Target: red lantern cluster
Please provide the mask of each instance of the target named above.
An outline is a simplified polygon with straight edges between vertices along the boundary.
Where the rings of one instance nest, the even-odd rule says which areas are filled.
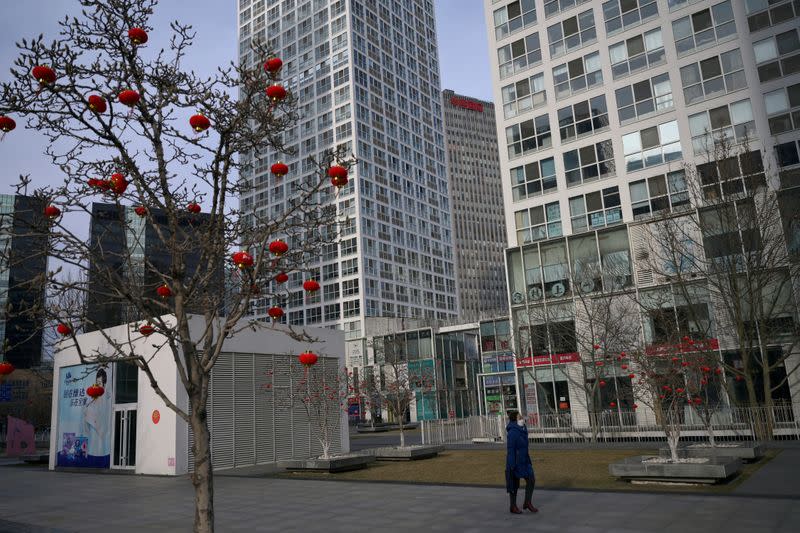
[[[275,255],[279,257],[288,251],[288,246],[282,239],[278,239],[271,242],[269,246],[269,251]]]
[[[147,209],[143,206],[137,206],[134,210],[135,214],[140,217],[144,217],[147,213]]]
[[[8,133],[16,128],[16,122],[12,118],[5,116],[0,116],[0,130],[4,133]]]
[[[147,337],[154,333],[155,332],[155,328],[149,323],[140,326],[139,331],[143,336]]]
[[[278,161],[280,162],[274,163],[271,167],[271,171],[276,177],[280,178],[284,176],[288,173],[288,166],[282,162]]]
[[[172,292],[170,288],[165,284],[160,286],[159,286],[156,291],[159,297],[164,298],[164,299],[168,298],[172,296]]]
[[[36,66],[32,69],[32,74],[35,79],[42,85],[49,85],[55,83],[56,79],[57,79],[55,71],[48,66],[40,65]]]
[[[306,292],[310,293],[314,293],[320,289],[320,285],[317,281],[313,279],[308,279],[303,284],[303,288]]]
[[[199,113],[192,116],[189,121],[191,127],[198,133],[206,131],[211,125],[210,121],[207,117]]]
[[[48,205],[44,210],[44,215],[51,220],[56,218],[60,216],[61,212],[60,209],[55,206],[51,205]]]
[[[107,103],[105,99],[101,96],[95,94],[88,96],[87,100],[87,104],[90,110],[96,113],[104,113],[107,109]]]
[[[267,314],[275,321],[279,320],[284,314],[284,312],[282,308],[277,306],[272,306],[274,307],[269,308]]]
[[[86,394],[92,398],[95,399],[103,395],[105,391],[104,387],[98,384],[90,385],[86,390]]]
[[[232,254],[232,260],[236,266],[240,269],[249,268],[253,266],[254,262],[254,258],[248,253],[244,251],[239,251]]]
[[[109,181],[110,189],[114,194],[119,195],[123,194],[127,188],[129,184],[124,175],[120,173],[113,173]]]
[[[281,68],[283,64],[282,60],[277,57],[270,57],[264,64],[265,71],[273,77],[277,75]]]
[[[1,362],[0,363],[0,375],[5,376],[11,374],[14,370],[15,369],[14,365],[7,361],[3,361]]]
[[[148,36],[147,32],[143,29],[138,27],[135,27],[128,30],[128,36],[133,44],[137,46],[144,44],[148,41]]]
[[[310,352],[305,352],[300,354],[298,358],[300,363],[307,368],[312,366],[316,364],[318,360],[318,356],[314,353],[309,351]]]
[[[284,99],[287,95],[287,91],[282,85],[278,84],[273,84],[268,86],[265,92],[268,98],[274,103],[276,103]]]
[[[138,92],[133,90],[126,90],[119,93],[118,98],[119,102],[131,108],[137,104],[140,100],[140,96]]]
[[[56,329],[58,333],[63,336],[67,336],[71,334],[72,333],[72,329],[69,325],[64,323],[59,323]]]
[[[275,281],[280,284],[287,282],[289,278],[287,274],[285,272],[281,272],[274,277]]]
[[[335,186],[339,188],[344,187],[348,182],[348,171],[345,167],[338,165],[333,165],[328,169],[327,174],[331,179],[331,183]]]
[[[199,214],[201,211],[201,207],[198,203],[194,202],[190,202],[192,203],[188,204],[187,209],[190,213],[195,214]]]

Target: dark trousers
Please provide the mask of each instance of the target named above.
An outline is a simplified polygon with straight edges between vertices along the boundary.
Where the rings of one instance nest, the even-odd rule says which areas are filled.
[[[525,490],[525,498],[524,503],[531,503],[532,495],[534,489],[535,483],[535,476],[532,475],[531,477],[525,479],[526,483]],[[510,505],[515,506],[516,502],[517,491],[520,485],[520,478],[514,478],[513,485],[513,491],[509,493]]]

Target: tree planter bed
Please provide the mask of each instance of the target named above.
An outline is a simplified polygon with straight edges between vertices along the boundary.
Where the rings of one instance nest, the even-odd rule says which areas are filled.
[[[363,425],[363,426],[359,424],[356,429],[358,433],[368,433],[385,432],[391,429],[388,424],[375,424],[374,426],[370,425]]]
[[[317,458],[286,460],[278,462],[278,467],[291,471],[320,471],[333,473],[360,469],[375,461],[375,456],[364,454],[353,455],[337,456],[326,459]]]
[[[609,465],[609,472],[612,476],[631,481],[649,481],[712,484],[725,480],[737,473],[741,468],[741,460],[737,458],[719,457],[709,457],[707,461],[702,463],[693,462],[689,463],[642,462],[649,459],[656,459],[656,456],[634,456]]]
[[[685,445],[678,448],[678,456],[682,458],[687,457],[704,457],[737,458],[747,462],[755,462],[761,459],[765,453],[765,448],[761,443],[722,443],[714,447],[699,445]],[[659,452],[662,457],[670,457],[670,452],[669,448],[660,448]]]
[[[444,446],[440,445],[412,445],[414,446],[396,447],[387,447],[375,448],[370,450],[376,460],[383,461],[403,461],[423,459],[435,457],[439,453],[444,450]]]

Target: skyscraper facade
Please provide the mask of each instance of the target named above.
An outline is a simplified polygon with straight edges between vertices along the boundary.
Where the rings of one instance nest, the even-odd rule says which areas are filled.
[[[255,184],[254,190],[240,197],[241,212],[267,216],[278,213],[297,190],[297,184],[316,170],[309,159],[330,148],[344,147],[358,159],[349,184],[325,198],[347,222],[341,226],[337,243],[323,249],[303,267],[322,284],[318,295],[305,299],[301,286],[303,274],[293,272],[288,283],[287,322],[343,328],[348,339],[364,338],[365,317],[380,316],[438,319],[456,317],[458,306],[450,201],[447,176],[433,0],[372,1],[320,0],[240,0],[238,5],[240,63],[258,65],[265,59],[254,55],[250,46],[257,41],[266,45],[283,60],[280,80],[297,100],[300,123],[285,133],[287,144],[296,150],[294,157],[278,153],[245,154],[253,163],[241,176]],[[269,166],[278,159],[289,165],[289,174],[279,179],[269,173]],[[253,309],[257,317],[265,316],[270,302],[260,301]]]
[[[503,197],[500,173],[494,104],[445,90],[442,94],[446,144],[453,216],[454,240],[457,253],[456,263],[460,300],[460,318],[465,321],[473,321],[495,315],[508,309],[504,269],[505,225]]]
[[[646,254],[640,252],[641,222],[718,198],[735,198],[772,169],[790,249],[798,253],[796,202],[800,177],[800,3],[785,0],[484,0],[495,98],[507,229],[509,296],[514,331],[522,327],[538,340],[520,372],[522,408],[533,414],[569,413],[574,402],[587,407],[579,371],[582,333],[575,307],[580,296],[611,288],[635,291],[670,283],[668,279],[655,279],[644,266]],[[588,409],[631,410],[633,403],[630,379],[617,377],[603,392],[604,401],[591,400]],[[742,155],[709,162],[709,153],[722,137]],[[712,317],[716,308],[700,297],[695,302],[673,302],[676,321],[681,322],[681,306],[701,304]],[[690,196],[688,171],[695,168],[701,179],[699,197]],[[544,308],[542,324],[531,324],[531,317]],[[586,275],[593,268],[604,271],[596,276]],[[645,319],[645,332],[655,330]],[[534,374],[542,387],[534,387]]]

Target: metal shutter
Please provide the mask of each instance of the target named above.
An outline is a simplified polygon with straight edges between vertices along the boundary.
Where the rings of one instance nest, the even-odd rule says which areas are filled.
[[[255,417],[254,370],[254,354],[234,353],[233,357],[234,367],[234,402],[233,406],[234,420],[234,457],[234,466],[254,465],[256,460],[255,445]]]

